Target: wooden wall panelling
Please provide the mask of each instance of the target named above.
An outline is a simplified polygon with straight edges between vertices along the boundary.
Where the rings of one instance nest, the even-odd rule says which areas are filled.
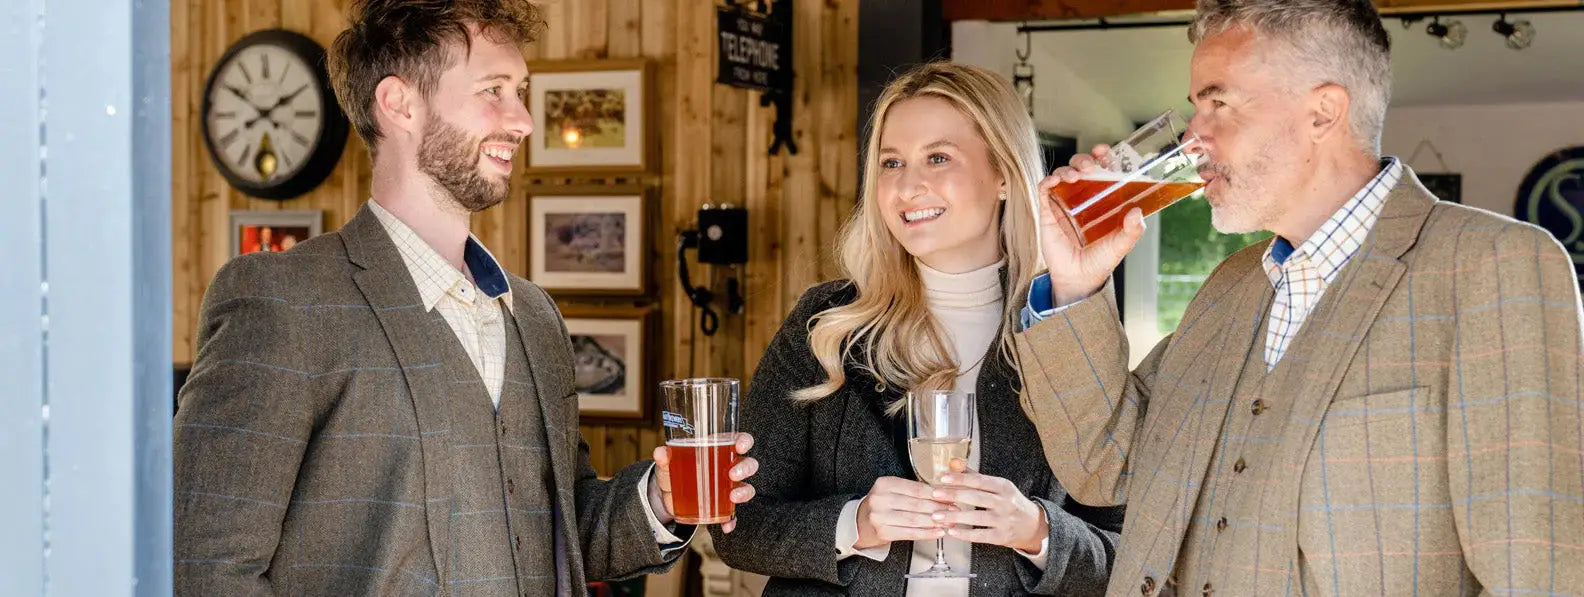
[[[782,185],[786,152],[783,148],[775,157],[768,154],[774,115],[774,107],[760,106],[758,94],[750,94],[747,100],[745,123],[745,199],[750,223],[749,256],[743,287],[746,304],[743,339],[741,351],[745,368],[744,378],[751,376],[759,359],[777,331],[790,305],[783,305],[782,286]]]
[[[577,0],[577,6],[572,10],[570,31],[574,37],[570,53],[572,58],[589,59],[604,58],[608,56],[609,0]]]
[[[713,91],[713,103],[711,107],[710,188],[703,200],[718,207],[724,204],[746,207],[746,155],[751,151],[764,151],[759,148],[751,148],[746,145],[745,124],[748,97],[757,93],[724,85],[713,84],[713,69],[710,78]],[[721,317],[719,331],[708,339],[712,375],[747,379],[750,372],[744,370],[742,349],[745,318],[740,314],[730,314],[726,289],[729,278],[741,275],[742,267],[713,266],[714,288],[719,289],[715,308]],[[712,11],[710,22],[712,30],[716,21]],[[709,64],[713,65],[716,61],[712,52]]]
[[[825,247],[834,247],[837,234],[841,226],[853,213],[858,201],[860,145],[860,132],[853,127],[859,107],[858,96],[856,92],[858,47],[858,2],[840,2],[833,4],[827,3],[825,39],[829,40],[831,50],[822,62],[825,74],[821,84],[833,100],[828,106],[829,110],[822,115],[826,142],[837,149],[838,158],[835,162],[837,173],[832,191],[836,198],[837,218],[831,227],[821,227]],[[833,268],[831,272],[833,276],[839,271]],[[833,258],[825,263],[835,263]]]
[[[604,49],[610,58],[629,58],[641,56],[642,52],[640,20],[641,16],[641,5],[639,0],[608,0],[608,25],[607,29],[608,43]]]
[[[202,8],[186,2],[177,1],[170,4],[171,20],[170,50],[171,54],[172,173],[173,191],[191,187],[185,181],[191,181],[197,171],[193,157],[199,145],[193,135],[181,134],[194,128],[202,75],[195,60],[199,54],[193,46],[197,19],[201,18]],[[173,362],[187,362],[184,356],[193,353],[191,332],[182,332],[189,322],[196,321],[202,277],[197,272],[199,265],[196,259],[199,247],[197,202],[174,194],[171,205],[172,219],[172,250]]]
[[[821,244],[816,201],[819,194],[816,167],[822,144],[817,134],[818,115],[811,97],[818,92],[819,66],[823,57],[820,19],[822,3],[805,1],[794,4],[793,50],[795,76],[793,90],[793,134],[800,151],[785,158],[784,201],[782,236],[784,259],[781,286],[783,304],[790,308],[807,288],[820,280],[820,264],[830,253],[830,248]]]
[[[698,208],[706,201],[711,190],[711,135],[725,133],[711,130],[713,94],[714,3],[680,1],[676,6],[675,16],[677,25],[676,70],[675,144],[672,152],[673,164],[674,193],[669,194],[671,230],[685,230],[696,226]],[[674,297],[676,307],[670,316],[675,326],[671,344],[675,349],[675,375],[692,377],[708,375],[711,369],[707,342],[696,323],[699,315],[680,286],[673,281],[669,291]],[[709,280],[710,273],[690,258],[689,265],[695,286]]]

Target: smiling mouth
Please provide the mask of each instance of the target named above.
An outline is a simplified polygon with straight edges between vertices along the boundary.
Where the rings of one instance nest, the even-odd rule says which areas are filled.
[[[486,157],[498,164],[506,166],[510,165],[512,158],[516,151],[515,148],[490,147],[481,149],[481,153]]]
[[[911,210],[902,213],[902,218],[905,223],[910,224],[934,220],[938,218],[947,211],[945,208],[937,207]]]

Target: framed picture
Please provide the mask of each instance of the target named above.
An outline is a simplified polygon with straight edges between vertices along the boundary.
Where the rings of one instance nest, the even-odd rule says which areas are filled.
[[[288,250],[297,243],[320,234],[322,230],[322,212],[318,210],[297,210],[293,211],[233,211],[230,215],[230,243],[232,256],[255,252],[278,252]]]
[[[648,289],[650,272],[648,199],[643,187],[569,188],[541,189],[545,195],[531,195],[529,222],[529,278],[549,291],[565,293],[641,295]]]
[[[1460,173],[1416,173],[1423,185],[1435,196],[1441,200],[1456,203],[1461,203],[1461,194],[1462,182]]]
[[[652,410],[650,403],[653,359],[650,350],[654,318],[653,309],[634,307],[600,308],[577,306],[563,307],[564,320],[573,346],[575,383],[579,398],[579,410],[583,419],[616,422],[640,422],[649,420]]]
[[[595,174],[646,173],[654,164],[651,124],[654,116],[651,106],[651,64],[643,59],[529,62],[529,109],[536,119],[536,133],[528,137],[527,169],[530,173]]]

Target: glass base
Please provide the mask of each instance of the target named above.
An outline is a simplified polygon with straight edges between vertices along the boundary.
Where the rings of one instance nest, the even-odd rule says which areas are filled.
[[[905,578],[914,579],[971,579],[978,576],[972,573],[962,573],[952,570],[947,567],[937,565],[920,572],[907,574]]]
[[[686,525],[694,526],[720,524],[730,521],[734,518],[734,514],[728,514],[709,517],[674,517],[675,522]]]

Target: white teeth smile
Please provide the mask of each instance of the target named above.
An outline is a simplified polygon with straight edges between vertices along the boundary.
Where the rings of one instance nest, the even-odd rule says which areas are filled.
[[[486,148],[481,151],[486,155],[504,161],[511,161],[512,157],[515,153],[515,149]]]
[[[927,208],[908,211],[903,214],[904,221],[910,223],[919,221],[930,220],[937,218],[945,212],[945,208]]]

